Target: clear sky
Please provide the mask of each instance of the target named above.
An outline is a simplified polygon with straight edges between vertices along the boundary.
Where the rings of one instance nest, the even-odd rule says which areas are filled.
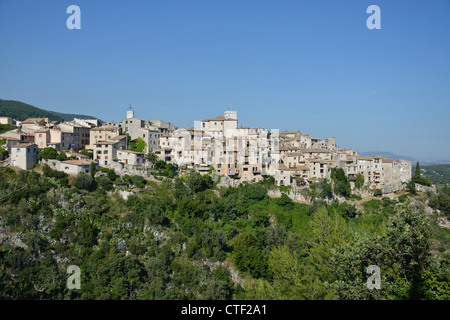
[[[300,130],[318,138],[335,136],[338,146],[365,151],[385,151],[412,156],[420,160],[450,160],[450,0],[414,1],[408,0],[328,0],[164,0],[130,1],[74,0],[0,0],[0,98],[22,101],[44,109],[69,113],[89,114],[106,121],[119,121],[124,118],[127,107],[131,104],[138,118],[170,121],[179,126],[193,126],[194,121],[221,115],[230,107],[237,112],[240,125],[285,130]],[[71,3],[81,7],[81,30],[70,30],[66,28],[67,8]],[[381,8],[381,30],[368,30],[366,8],[373,3]]]

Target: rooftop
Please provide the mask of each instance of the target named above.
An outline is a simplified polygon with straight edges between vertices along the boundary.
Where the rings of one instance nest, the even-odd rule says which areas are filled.
[[[14,148],[26,148],[32,146],[36,146],[37,148],[37,145],[32,143],[19,143],[21,144],[17,144],[11,147]]]
[[[60,162],[66,164],[79,165],[90,165],[92,162],[84,160],[64,160],[66,161],[62,161]]]

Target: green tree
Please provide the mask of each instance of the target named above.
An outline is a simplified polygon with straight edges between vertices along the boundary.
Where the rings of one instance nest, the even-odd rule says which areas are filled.
[[[192,172],[188,177],[186,182],[187,184],[193,192],[197,193],[198,192],[206,190],[208,186],[207,185],[205,180],[201,174],[197,172]]]
[[[421,177],[420,166],[418,161],[416,164],[414,176],[413,177],[414,179],[419,178]]]
[[[90,191],[92,191],[95,187],[94,179],[89,175],[82,172],[80,172],[75,179],[72,185],[79,189],[84,189]]]
[[[90,167],[90,174],[92,178],[93,180],[96,172],[96,164],[93,162],[91,162]]]
[[[79,153],[83,155],[87,156],[91,159],[93,159],[93,150],[89,149],[82,149]]]
[[[320,184],[321,189],[320,193],[320,197],[323,199],[327,198],[330,199],[333,197],[332,187],[330,183],[326,180],[323,180]]]
[[[37,155],[39,161],[43,159],[57,159],[58,155],[59,155],[57,150],[53,148],[49,147],[47,147],[42,150],[42,151],[38,153],[38,157]]]
[[[291,253],[286,244],[278,247],[274,247],[269,254],[268,265],[273,274],[273,283],[263,279],[256,280],[254,284],[246,284],[247,295],[247,299],[264,300],[291,300],[320,299],[329,298],[329,296],[321,284],[317,276],[312,272],[313,270],[299,260],[300,258],[295,250]]]
[[[145,161],[146,159],[149,163],[150,161],[150,167],[153,167],[155,162],[158,158],[156,154],[152,152],[150,152],[145,155]]]
[[[355,177],[355,182],[354,182],[356,190],[357,189],[361,189],[364,185],[364,176],[360,174],[357,174]]]
[[[332,249],[341,245],[350,240],[350,232],[344,219],[333,209],[330,215],[325,206],[321,206],[313,215],[310,225],[312,233],[309,242],[310,247],[307,260],[314,269],[315,274],[320,278],[322,282],[329,282],[332,280],[331,276],[332,266],[330,262],[331,252]]]
[[[331,287],[334,291],[339,299],[422,299],[427,295],[426,283],[427,273],[431,266],[430,261],[431,257],[430,240],[430,226],[428,218],[420,213],[414,213],[409,207],[404,207],[390,216],[386,233],[377,235],[371,238],[356,236],[353,241],[336,248],[330,260],[332,264],[332,269],[335,279]],[[368,290],[366,285],[368,276],[366,270],[369,265],[379,266],[382,281],[380,290]],[[446,281],[444,276],[440,281]]]
[[[294,203],[291,198],[290,198],[284,193],[282,193],[281,197],[277,199],[276,200],[277,205],[278,205],[287,209],[290,210],[294,208]]]

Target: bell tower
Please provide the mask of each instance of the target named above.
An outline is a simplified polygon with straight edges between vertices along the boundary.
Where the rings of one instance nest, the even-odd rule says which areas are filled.
[[[134,111],[131,107],[131,104],[129,108],[127,111],[127,115],[126,117],[127,119],[134,118]]]

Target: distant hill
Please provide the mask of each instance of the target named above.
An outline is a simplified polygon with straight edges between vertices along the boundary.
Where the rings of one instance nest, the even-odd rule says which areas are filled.
[[[365,156],[369,157],[373,155],[375,156],[378,155],[387,158],[393,159],[397,159],[399,158],[405,160],[414,161],[418,161],[414,158],[409,156],[402,155],[398,155],[390,152],[384,151],[369,151],[367,152],[358,152],[359,155]]]
[[[63,113],[45,110],[36,107],[22,102],[11,100],[4,100],[0,99],[0,116],[10,117],[14,119],[22,121],[28,118],[48,118],[52,121],[70,121],[75,118],[92,119],[98,119],[94,117],[86,115],[72,114]]]
[[[440,187],[446,184],[450,185],[450,164],[428,165],[424,165],[420,164],[421,171],[421,175],[427,177],[431,182],[439,187]],[[415,164],[412,169],[413,174],[415,170]]]

